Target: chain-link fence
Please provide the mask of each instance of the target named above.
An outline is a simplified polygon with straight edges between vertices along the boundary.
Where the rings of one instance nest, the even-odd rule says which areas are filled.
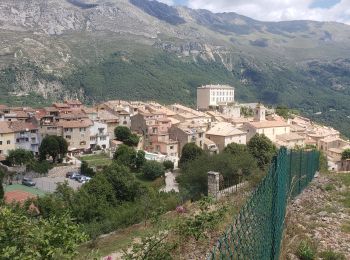
[[[240,259],[253,260],[278,259],[280,254],[280,248],[282,237],[287,204],[289,199],[299,194],[310,182],[319,168],[319,160],[320,154],[316,151],[292,151],[282,148],[274,159],[267,175],[241,210],[239,214],[223,235],[217,242],[215,246],[209,254],[207,259]]]

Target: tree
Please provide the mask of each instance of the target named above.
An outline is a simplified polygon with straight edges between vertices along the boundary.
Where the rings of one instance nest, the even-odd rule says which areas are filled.
[[[169,160],[165,160],[163,163],[163,165],[166,171],[167,170],[173,171],[174,169],[174,164],[173,162]]]
[[[14,150],[10,150],[8,156],[7,155],[7,159],[11,164],[12,165],[24,165],[29,163],[34,160],[34,156],[32,152],[22,149],[16,149]]]
[[[54,163],[55,162],[57,158],[61,159],[65,156],[68,151],[68,145],[66,141],[63,137],[57,136],[46,136],[42,141],[42,142],[39,148],[40,160],[45,160],[47,156],[48,155],[52,157]]]
[[[234,156],[228,153],[223,153],[215,155],[203,155],[195,160],[188,162],[187,166],[182,170],[181,174],[177,177],[177,181],[179,182],[181,190],[188,192],[192,199],[198,199],[202,196],[207,195],[208,187],[208,172],[210,171],[219,172],[223,177],[223,179],[233,185],[239,183],[242,179],[251,175],[258,171],[257,165],[256,161],[249,152],[234,155]]]
[[[112,186],[114,190],[116,199],[123,201],[133,201],[139,193],[140,189],[139,184],[136,180],[134,174],[130,173],[129,169],[124,166],[117,163],[113,163],[113,164],[104,169],[102,173],[106,178],[107,180]]]
[[[130,129],[128,127],[122,126],[117,126],[114,131],[115,135],[115,138],[118,140],[123,142],[129,138],[131,134],[132,134]]]
[[[56,160],[56,159],[60,152],[60,145],[57,139],[53,136],[48,136],[43,139],[41,144],[39,148],[40,160],[45,160],[47,156],[48,155],[52,157],[54,163]]]
[[[0,225],[1,229],[0,236],[1,245],[0,250],[0,255],[5,259],[72,259],[76,254],[76,250],[80,243],[87,241],[88,237],[80,231],[80,227],[73,222],[67,213],[59,217],[54,216],[47,219],[41,218],[37,219],[29,217],[24,210],[17,210],[9,206],[2,206],[0,209]]]
[[[189,162],[194,160],[204,154],[204,153],[203,149],[199,147],[194,143],[188,143],[186,144],[185,144],[182,150],[181,158],[180,158],[179,162],[180,168],[182,168]]]
[[[116,139],[123,142],[125,144],[129,146],[137,146],[137,145],[139,142],[139,137],[135,134],[133,134],[129,128],[124,126],[117,126],[114,131]]]
[[[132,147],[131,147],[123,144],[119,146],[115,152],[114,157],[113,159],[120,164],[128,167],[131,169],[135,169],[136,167],[137,154],[136,150]],[[141,158],[141,153],[140,156]]]
[[[290,113],[289,109],[285,106],[277,106],[275,110],[276,114],[284,118],[285,119],[291,118],[290,117]]]
[[[276,154],[277,150],[273,143],[272,143],[270,139],[263,134],[261,135],[257,134],[251,138],[247,145],[249,151],[257,161],[259,168],[263,170],[270,164],[272,159]]]
[[[67,142],[63,137],[59,136],[53,136],[55,137],[59,144],[59,156],[60,158],[58,159],[62,160],[65,155],[67,154],[68,150],[68,144]]]
[[[164,175],[165,174],[165,170],[163,165],[160,163],[156,161],[147,161],[144,166],[142,170],[144,176],[149,180],[154,180]]]
[[[350,149],[347,149],[343,151],[342,154],[342,160],[345,160],[350,159]]]
[[[242,153],[246,153],[248,150],[247,146],[242,144],[232,143],[226,146],[224,150],[224,153],[228,153],[232,155],[237,155]]]
[[[0,205],[3,200],[4,198],[4,193],[3,182],[4,174],[1,170],[0,173]]]
[[[143,150],[139,150],[137,153],[135,164],[137,170],[141,170],[142,166],[143,167],[147,160],[146,160],[145,156],[145,152]]]
[[[81,174],[85,175],[86,176],[93,177],[95,174],[94,170],[90,167],[89,166],[87,162],[86,161],[82,161],[80,169]]]

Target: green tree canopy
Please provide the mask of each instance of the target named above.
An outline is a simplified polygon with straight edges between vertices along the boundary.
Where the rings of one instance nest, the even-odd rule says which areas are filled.
[[[134,174],[130,173],[129,169],[124,166],[117,163],[114,163],[103,170],[102,174],[106,177],[107,180],[112,186],[114,190],[116,199],[123,201],[133,201],[140,192],[140,188],[139,184],[136,180]]]
[[[143,167],[146,162],[145,153],[143,150],[141,150],[137,151],[137,153],[135,162],[135,166],[137,170],[139,170]]]
[[[122,144],[117,149],[114,154],[114,158],[113,159],[120,164],[128,167],[131,169],[135,169],[136,167],[137,152],[136,151],[133,147],[130,147],[126,145]]]
[[[129,146],[135,146],[137,145],[139,141],[139,137],[135,134],[133,134],[129,128],[124,126],[117,126],[114,131],[116,139],[123,142],[125,144]]]
[[[272,159],[274,155],[276,155],[277,150],[276,148],[270,139],[263,134],[261,135],[257,134],[251,138],[247,145],[249,151],[254,157],[257,161],[258,165],[262,170],[266,169],[268,165],[270,165]]]
[[[12,165],[24,165],[29,163],[34,160],[34,156],[32,152],[22,149],[16,149],[14,150],[10,150],[8,156],[7,155],[7,159],[11,164]]]
[[[232,155],[239,155],[239,154],[248,152],[248,150],[247,146],[243,144],[231,143],[226,146],[224,150],[224,153],[228,153]]]
[[[207,195],[208,185],[207,187],[208,177],[207,172],[212,171],[219,172],[223,177],[224,181],[228,182],[232,185],[238,183],[249,176],[259,171],[257,165],[256,161],[253,156],[247,152],[242,154],[232,155],[228,153],[223,153],[216,155],[203,155],[193,161],[189,162],[187,166],[182,171],[177,179],[180,185],[180,189],[189,193],[193,199],[199,199],[202,195]]]
[[[345,160],[350,159],[350,149],[347,149],[343,151],[342,154],[342,160]]]
[[[166,171],[167,170],[173,171],[174,169],[174,164],[173,162],[169,160],[165,160],[163,163],[163,165]]]
[[[147,161],[143,167],[142,170],[144,176],[149,180],[154,180],[164,175],[165,174],[165,170],[163,164],[156,161]]]
[[[181,159],[180,157],[179,164],[180,168],[182,168],[189,162],[194,160],[204,154],[204,153],[203,149],[199,147],[194,143],[188,143],[186,144],[185,144],[182,150]]]
[[[3,182],[4,174],[1,170],[0,172],[0,204],[1,204],[4,198],[4,193]]]
[[[82,161],[80,168],[81,175],[82,174],[86,176],[93,177],[95,174],[94,170],[92,169],[94,168],[89,167],[89,166],[88,162],[84,161]]]
[[[57,158],[61,159],[65,156],[68,151],[68,144],[64,138],[59,136],[46,136],[42,141],[40,146],[39,149],[40,158],[41,160],[45,160],[48,155],[52,157],[54,163],[55,162]]]
[[[72,222],[71,218],[66,214],[59,217],[54,216],[47,219],[40,218],[38,219],[32,218],[26,215],[25,211],[21,210],[17,210],[8,206],[2,206],[0,209],[0,240],[1,244],[0,249],[0,255],[5,259],[72,259],[76,254],[76,250],[79,244],[87,240],[87,236],[80,231],[80,227]]]

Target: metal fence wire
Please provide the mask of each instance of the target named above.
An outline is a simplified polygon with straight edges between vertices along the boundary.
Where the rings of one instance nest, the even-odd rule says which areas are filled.
[[[281,148],[276,156],[273,160],[267,175],[259,185],[247,202],[240,211],[238,215],[222,236],[208,255],[206,259],[237,259],[252,260],[279,259],[281,242],[283,233],[284,223],[287,204],[289,199],[301,193],[304,188],[310,183],[316,173],[319,169],[319,163],[320,153],[317,151],[312,151],[294,150],[290,151],[285,148]]]

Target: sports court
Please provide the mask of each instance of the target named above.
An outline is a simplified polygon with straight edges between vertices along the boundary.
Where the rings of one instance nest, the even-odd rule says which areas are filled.
[[[5,190],[5,199],[6,203],[17,202],[23,202],[28,199],[30,198],[34,198],[38,196],[42,196],[46,193],[42,191],[35,188],[28,187],[20,184],[14,184],[12,185],[6,185]]]

